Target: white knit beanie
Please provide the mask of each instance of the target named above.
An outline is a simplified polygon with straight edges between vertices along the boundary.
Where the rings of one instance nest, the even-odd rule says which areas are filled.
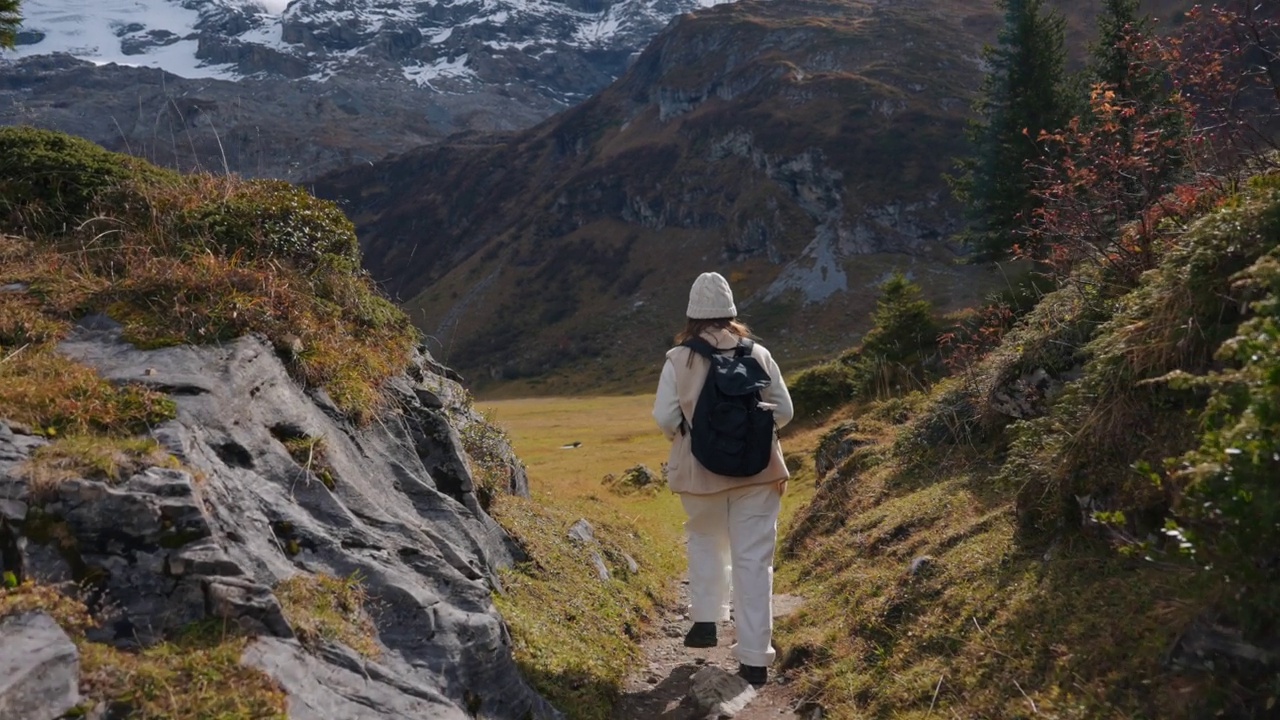
[[[718,273],[708,272],[700,275],[691,286],[687,315],[689,319],[713,319],[736,318],[737,312],[729,282]]]

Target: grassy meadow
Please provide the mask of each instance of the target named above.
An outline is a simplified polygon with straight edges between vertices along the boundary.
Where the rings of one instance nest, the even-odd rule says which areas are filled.
[[[683,513],[678,496],[662,488],[620,494],[603,483],[606,474],[618,475],[640,463],[659,473],[670,447],[651,417],[652,395],[560,397],[476,401],[492,422],[507,433],[529,473],[532,499],[499,497],[492,510],[498,519],[530,552],[535,561],[507,573],[497,602],[512,629],[517,659],[526,675],[549,699],[575,719],[608,718],[626,673],[641,659],[639,646],[661,606],[676,603],[677,582],[685,572],[682,532]],[[568,528],[584,517],[592,524],[611,579],[601,580],[591,563],[589,550],[567,539]],[[811,461],[795,459],[800,469],[784,501],[784,523],[812,494]],[[790,457],[806,457],[819,432],[802,428],[783,441]],[[623,554],[634,559],[640,570],[631,574]]]

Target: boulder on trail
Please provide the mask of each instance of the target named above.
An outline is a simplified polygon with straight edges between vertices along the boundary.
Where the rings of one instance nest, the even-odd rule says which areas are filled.
[[[713,665],[707,665],[696,672],[691,679],[688,700],[698,714],[710,720],[735,717],[756,697],[757,691],[744,679]]]

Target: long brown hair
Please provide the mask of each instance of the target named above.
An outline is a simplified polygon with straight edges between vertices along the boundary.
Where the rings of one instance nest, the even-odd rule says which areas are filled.
[[[706,319],[697,319],[689,318],[683,331],[676,335],[675,341],[678,345],[689,339],[699,337],[705,332],[712,330],[727,330],[732,334],[740,338],[751,338],[752,334],[748,326],[734,318]]]

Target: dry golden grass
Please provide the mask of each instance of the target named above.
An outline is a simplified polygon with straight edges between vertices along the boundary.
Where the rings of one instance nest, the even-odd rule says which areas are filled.
[[[652,420],[652,396],[535,398],[497,401],[477,401],[478,407],[490,413],[494,422],[506,429],[519,456],[527,465],[535,495],[546,494],[556,498],[604,495],[601,481],[607,473],[619,473],[636,464],[645,464],[657,472],[667,457],[669,445]],[[561,447],[580,441],[581,447],[570,449]]]
[[[38,500],[52,499],[60,483],[72,478],[100,479],[115,484],[149,467],[181,467],[176,458],[162,450],[158,442],[150,437],[119,437],[84,435],[77,435],[60,438],[34,452],[24,468],[29,484],[29,493]]]
[[[304,384],[321,387],[357,421],[366,422],[383,406],[382,383],[404,369],[418,338],[406,315],[384,298],[360,269],[355,230],[337,207],[281,182],[201,175],[182,176],[100,148],[80,139],[28,128],[0,128],[0,251],[0,285],[17,285],[18,292],[0,293],[0,359],[46,349],[66,332],[69,323],[91,313],[107,313],[124,325],[125,339],[144,347],[222,342],[254,332],[265,334],[285,358],[292,375]],[[21,413],[34,398],[0,396],[0,415],[12,404]],[[61,389],[56,382],[49,385],[55,398]]]
[[[376,659],[381,653],[375,625],[365,610],[367,594],[358,574],[343,578],[323,574],[315,575],[299,574],[277,585],[275,592],[288,622],[304,645],[313,649],[326,641],[343,643],[367,658]]]
[[[142,431],[151,425],[172,418],[175,405],[162,394],[134,386],[117,386],[106,381],[97,372],[53,352],[48,345],[26,345],[11,349],[0,341],[0,417],[28,425],[38,432],[51,436],[66,433],[125,433]]]

